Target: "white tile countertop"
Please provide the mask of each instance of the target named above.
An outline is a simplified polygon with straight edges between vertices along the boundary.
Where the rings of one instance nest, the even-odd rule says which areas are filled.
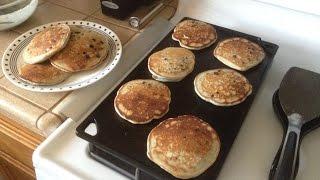
[[[320,50],[320,16],[300,12],[255,1],[247,0],[230,1],[226,0],[200,0],[181,0],[176,14],[171,21],[176,24],[182,17],[187,16],[257,36],[265,40],[279,45],[279,50],[269,71],[258,93],[237,137],[220,173],[219,178],[223,180],[244,179],[248,180],[267,179],[270,167],[282,139],[282,128],[273,111],[272,104],[272,95],[277,88],[285,72],[292,66],[302,67],[320,73]],[[89,158],[86,152],[88,143],[75,136],[75,128],[88,112],[81,112],[66,122],[43,143],[36,151],[34,155],[34,164],[39,178],[47,176],[54,178],[61,177],[69,177],[73,179],[125,179],[122,176]],[[317,154],[320,150],[320,128],[305,136],[302,142],[300,152],[300,167],[297,180],[311,180],[320,179],[320,158]],[[97,86],[90,87],[81,94],[77,94],[77,98],[86,101],[92,92],[96,91],[95,87],[103,86],[98,82]],[[110,78],[108,86],[112,86],[120,77]],[[83,106],[77,104],[79,110],[88,109],[86,102]],[[65,109],[64,114],[68,114],[68,110],[77,107],[69,103],[70,107]],[[91,106],[98,101],[94,101]]]

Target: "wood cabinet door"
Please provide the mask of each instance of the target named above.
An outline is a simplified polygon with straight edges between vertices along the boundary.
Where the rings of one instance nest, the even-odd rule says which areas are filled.
[[[33,180],[35,179],[34,175],[33,170],[6,154],[0,151],[0,180]]]

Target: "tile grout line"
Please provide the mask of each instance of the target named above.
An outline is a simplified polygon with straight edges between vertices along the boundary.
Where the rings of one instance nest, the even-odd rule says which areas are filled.
[[[39,130],[41,133],[42,134],[41,130],[37,127],[37,123],[40,118],[49,111],[47,111],[47,110],[42,107],[41,107],[36,104],[35,104],[24,98],[22,98],[22,97],[15,94],[2,87],[0,87],[0,89],[1,89],[10,94],[20,99],[25,101],[30,104],[35,106],[44,111],[45,112],[41,113],[37,118],[36,117],[35,124],[33,124],[35,128]],[[25,123],[27,122],[22,122]],[[30,125],[32,125],[31,123]]]
[[[40,106],[25,98],[19,95],[14,93],[9,90],[6,89],[1,86],[0,85],[0,89],[1,89],[10,94],[24,101],[25,101],[30,104],[37,107],[38,108],[42,110],[46,111],[48,110]]]
[[[63,118],[61,117],[57,114],[52,112],[53,107],[59,103],[71,93],[72,91],[67,93],[67,94],[56,103],[55,104],[55,105],[48,109],[48,110],[34,103],[27,99],[23,98],[23,97],[12,92],[0,86],[0,90],[1,89],[10,94],[24,101],[25,101],[30,104],[37,107],[38,108],[44,111],[43,113],[39,115],[39,116],[35,121],[35,127],[40,130],[37,126],[37,123],[42,116],[47,113],[50,113],[56,116],[63,122],[64,122]]]
[[[69,96],[73,91],[70,91],[65,94],[67,95],[65,95],[56,102],[53,106],[48,109],[48,112],[52,113],[60,117],[61,116],[66,116],[64,114],[60,115],[53,112],[53,109],[58,106],[61,102]],[[63,118],[60,118],[60,119],[64,121]]]
[[[69,92],[65,92],[67,93],[55,103],[53,104],[55,105],[51,106],[52,107],[47,110],[50,111],[56,107],[60,102],[61,104],[61,100],[62,101],[69,95],[74,91],[67,91]]]
[[[89,15],[90,16],[91,16],[96,13],[100,10],[100,8],[94,11],[94,12]]]
[[[36,120],[35,123],[35,127],[41,131],[38,127],[38,122],[42,116],[43,116],[48,112],[46,111],[40,115]]]
[[[60,119],[62,123],[66,121],[66,119],[70,118],[66,116],[62,114],[63,115],[56,114],[58,113],[50,112],[51,113]]]
[[[55,113],[50,113],[52,114],[56,117],[61,121],[61,125],[66,119],[64,119]]]

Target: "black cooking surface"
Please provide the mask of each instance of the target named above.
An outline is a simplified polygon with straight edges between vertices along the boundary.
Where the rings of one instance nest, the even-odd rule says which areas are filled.
[[[163,120],[168,118],[186,114],[191,114],[199,117],[212,125],[219,135],[221,142],[221,148],[220,153],[215,163],[206,171],[195,179],[215,179],[219,172],[248,111],[264,77],[266,72],[270,66],[278,48],[278,45],[263,41],[259,38],[225,28],[213,25],[217,29],[218,39],[212,46],[198,51],[193,51],[196,58],[196,64],[193,72],[180,82],[172,82],[164,83],[170,88],[172,99],[169,112],[161,119],[152,121],[151,123],[143,125],[134,125],[123,119],[115,112],[113,102],[117,91],[121,85],[131,80],[138,79],[152,79],[147,67],[147,61],[150,54],[168,47],[179,47],[179,43],[171,39],[171,31],[158,45],[115,89],[80,125],[77,129],[77,135],[103,150],[128,163],[142,170],[159,179],[174,179],[174,177],[162,169],[147,158],[146,151],[146,142],[148,134],[151,130]],[[193,81],[196,75],[206,70],[218,68],[229,68],[213,57],[213,50],[219,41],[232,37],[244,37],[261,45],[266,52],[266,56],[262,63],[255,67],[245,72],[239,72],[247,77],[253,87],[253,92],[245,101],[238,105],[230,107],[218,107],[204,101],[198,97],[194,91]],[[96,123],[98,132],[96,136],[90,136],[84,132],[85,128],[92,122]]]

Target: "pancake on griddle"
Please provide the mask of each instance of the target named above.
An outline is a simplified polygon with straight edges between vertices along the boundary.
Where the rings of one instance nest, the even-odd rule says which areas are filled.
[[[68,78],[71,75],[54,67],[49,63],[51,62],[42,62],[44,63],[32,64],[27,64],[21,67],[19,71],[19,74],[21,78],[28,82],[32,84],[39,85],[53,85],[61,82]]]
[[[219,42],[213,53],[216,58],[226,65],[230,67],[241,71],[245,71],[261,63],[265,56],[265,53],[262,47],[261,47],[257,44],[246,39],[238,37],[234,38],[232,38]]]
[[[242,102],[250,95],[252,91],[252,87],[250,83],[247,78],[242,75],[234,70],[230,69],[215,69],[213,70],[209,70],[201,73],[197,75],[194,81],[194,85],[195,91],[199,97],[206,101],[218,106],[230,106],[238,104]]]
[[[165,120],[159,124],[159,125],[152,129],[147,138],[147,155],[149,159],[177,178],[184,179],[193,178],[200,175],[205,171],[215,162],[220,150],[220,141],[217,133],[210,125],[199,118],[191,115],[184,115]]]
[[[172,35],[173,40],[179,41],[181,47],[186,47],[184,48],[195,50],[199,50],[207,47],[211,45],[215,42],[217,38],[217,34],[215,28],[211,25],[201,21],[193,20],[185,20],[181,22],[175,27],[174,32]]]
[[[64,49],[52,57],[50,59],[52,65],[61,70],[68,72],[75,72],[93,69],[103,60],[104,60],[108,53],[109,47],[104,37],[100,34],[96,32],[91,30],[78,27],[71,27],[71,36],[69,41]]]
[[[36,34],[31,41],[27,46],[24,51],[23,54],[23,58],[26,63],[33,64],[42,62],[46,60],[56,53],[58,52],[65,47],[69,39],[70,35],[70,29],[68,25],[62,24],[60,25],[55,25],[44,30]]]
[[[149,122],[154,119],[158,119],[165,115],[169,110],[169,106],[171,99],[171,94],[169,88],[164,84],[154,80],[143,79],[139,79],[128,82],[120,87],[118,91],[114,101],[114,105],[115,109],[119,116],[128,121],[134,124],[144,124]]]
[[[148,62],[148,68],[151,73],[153,78],[160,81],[167,82],[176,82],[181,80],[190,73],[192,72],[195,64],[195,57],[193,53],[191,51],[184,48],[176,47],[169,47],[155,53],[154,53],[149,57]]]

